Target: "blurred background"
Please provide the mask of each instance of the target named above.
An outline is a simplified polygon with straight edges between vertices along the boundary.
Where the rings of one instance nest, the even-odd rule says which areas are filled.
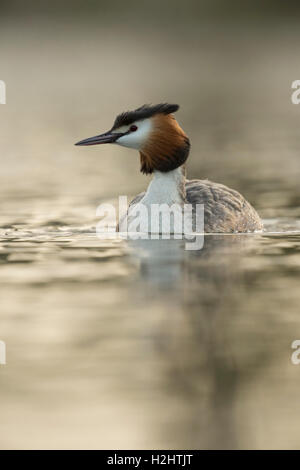
[[[300,106],[291,104],[291,83],[299,77],[300,2],[215,0],[157,1],[42,1],[1,0],[0,35],[0,79],[7,83],[7,105],[0,105],[1,136],[0,141],[0,339],[7,343],[7,366],[0,366],[0,448],[300,448],[299,369],[290,363],[291,343],[300,336],[299,311],[300,188],[299,145]],[[138,153],[116,146],[75,148],[75,141],[109,130],[117,113],[145,104],[164,101],[181,104],[176,118],[192,140],[192,149],[188,164],[188,176],[221,182],[243,192],[265,219],[266,233],[249,236],[207,236],[201,253],[187,253],[179,241],[127,243],[119,241],[100,241],[95,237],[96,209],[101,202],[117,202],[118,195],[132,196],[143,190],[150,180],[139,173]]]

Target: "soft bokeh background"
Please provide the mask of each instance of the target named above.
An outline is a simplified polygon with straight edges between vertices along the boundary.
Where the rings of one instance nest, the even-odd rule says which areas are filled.
[[[299,306],[300,189],[299,146],[300,107],[291,103],[291,82],[299,78],[300,4],[293,2],[208,1],[64,1],[2,0],[0,23],[0,77],[7,85],[7,105],[0,105],[1,136],[0,209],[1,242],[0,249],[0,339],[7,343],[7,366],[0,366],[0,448],[300,448],[299,368],[291,364],[291,342],[300,337]],[[149,183],[140,173],[137,153],[116,147],[75,148],[74,142],[109,129],[117,113],[148,102],[174,101],[182,106],[176,117],[191,138],[192,150],[188,165],[189,176],[216,180],[242,191],[267,221],[264,235],[206,237],[204,251],[188,254],[180,242],[165,241],[132,243],[100,241],[95,237],[96,206],[103,201],[116,201],[119,194],[135,195]]]

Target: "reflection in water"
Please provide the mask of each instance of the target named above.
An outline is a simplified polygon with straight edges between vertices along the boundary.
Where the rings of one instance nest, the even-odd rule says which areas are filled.
[[[147,241],[131,242],[132,257],[140,261],[139,277],[137,281],[135,299],[139,299],[140,303],[152,303],[155,309],[155,298],[165,306],[163,318],[152,333],[153,347],[162,354],[167,365],[166,385],[169,390],[176,391],[183,401],[190,404],[187,421],[183,423],[182,433],[190,447],[197,448],[238,448],[241,444],[241,430],[237,425],[236,409],[240,390],[246,384],[255,382],[267,365],[277,353],[276,344],[270,345],[266,340],[268,336],[264,330],[267,326],[264,306],[258,302],[255,318],[256,325],[251,325],[248,298],[251,294],[247,269],[247,261],[259,246],[262,240],[260,235],[213,236],[207,235],[203,251],[185,252],[182,241]],[[246,435],[244,444],[248,446],[255,445],[255,435]],[[168,432],[172,434],[175,429],[172,422]],[[285,334],[291,333],[288,327]],[[241,317],[246,316],[245,322]],[[299,237],[295,237],[299,244]]]
[[[232,291],[232,286],[238,287],[238,260],[243,248],[243,236],[206,236],[204,250],[192,252],[185,252],[183,241],[141,241],[134,246],[136,256],[141,256],[139,287],[139,297],[143,297],[145,302],[157,296],[164,301],[165,309],[164,321],[158,325],[157,331],[153,338],[157,348],[164,357],[168,367],[168,389],[177,392],[183,402],[190,403],[187,422],[183,423],[182,433],[192,448],[212,448],[220,446],[224,448],[236,448],[238,444],[234,410],[238,380],[238,371],[223,330],[224,316],[241,309],[233,293],[228,306],[228,292]],[[172,434],[175,430],[172,424],[167,432]]]
[[[138,262],[139,266],[139,277],[136,282],[150,287],[148,293],[151,295],[151,289],[156,289],[162,293],[167,293],[170,288],[173,295],[179,290],[182,279],[182,266],[184,259],[184,242],[181,240],[140,240],[128,240],[131,256],[133,261]],[[169,300],[172,302],[172,295]]]
[[[283,397],[297,404],[299,377],[296,367],[290,365],[290,344],[297,336],[299,293],[297,278],[300,241],[299,234],[206,235],[202,251],[186,251],[181,240],[98,240],[93,232],[62,225],[54,230],[47,224],[35,229],[2,229],[0,278],[1,314],[1,339],[7,343],[8,364],[1,371],[1,425],[2,447],[46,447],[127,448],[131,447],[168,448],[258,448],[282,441],[271,419],[275,408],[282,426],[286,426],[286,416],[293,432],[298,428],[297,415],[282,407]],[[286,227],[277,223],[277,233]],[[29,419],[32,433],[26,433]],[[57,432],[58,427],[64,429],[63,435]],[[83,436],[77,427],[86,429]]]

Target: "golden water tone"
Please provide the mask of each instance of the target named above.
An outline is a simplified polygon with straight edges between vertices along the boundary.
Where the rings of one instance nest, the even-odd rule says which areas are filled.
[[[299,78],[299,29],[296,23],[281,23],[279,17],[266,25],[253,18],[249,24],[238,21],[213,23],[182,16],[182,23],[171,23],[165,10],[162,18],[141,22],[120,10],[118,18],[105,10],[102,16],[47,15],[37,11],[37,16],[5,14],[0,18],[0,77],[7,85],[7,103],[0,106],[1,137],[0,144],[0,339],[7,344],[7,365],[0,365],[0,445],[1,449],[90,448],[105,449],[300,448],[300,366],[291,364],[292,342],[300,337],[300,197],[299,136],[300,106],[291,104],[291,83]],[[178,102],[181,106],[176,117],[191,139],[192,147],[188,165],[189,178],[208,178],[240,190],[259,212],[265,223],[265,233],[244,235],[206,235],[202,251],[187,252],[181,240],[99,240],[95,233],[97,207],[101,202],[117,202],[119,195],[133,196],[144,189],[150,180],[139,173],[139,153],[114,146],[79,148],[72,145],[83,136],[96,135],[109,127],[117,113],[148,102]]]

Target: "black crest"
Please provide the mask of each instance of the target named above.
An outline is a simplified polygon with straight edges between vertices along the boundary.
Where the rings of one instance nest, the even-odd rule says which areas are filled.
[[[137,109],[133,111],[129,111],[119,114],[116,118],[112,130],[124,125],[129,125],[136,121],[151,117],[157,114],[168,114],[176,112],[179,108],[179,105],[175,104],[161,103],[162,104],[152,105],[146,104]]]

